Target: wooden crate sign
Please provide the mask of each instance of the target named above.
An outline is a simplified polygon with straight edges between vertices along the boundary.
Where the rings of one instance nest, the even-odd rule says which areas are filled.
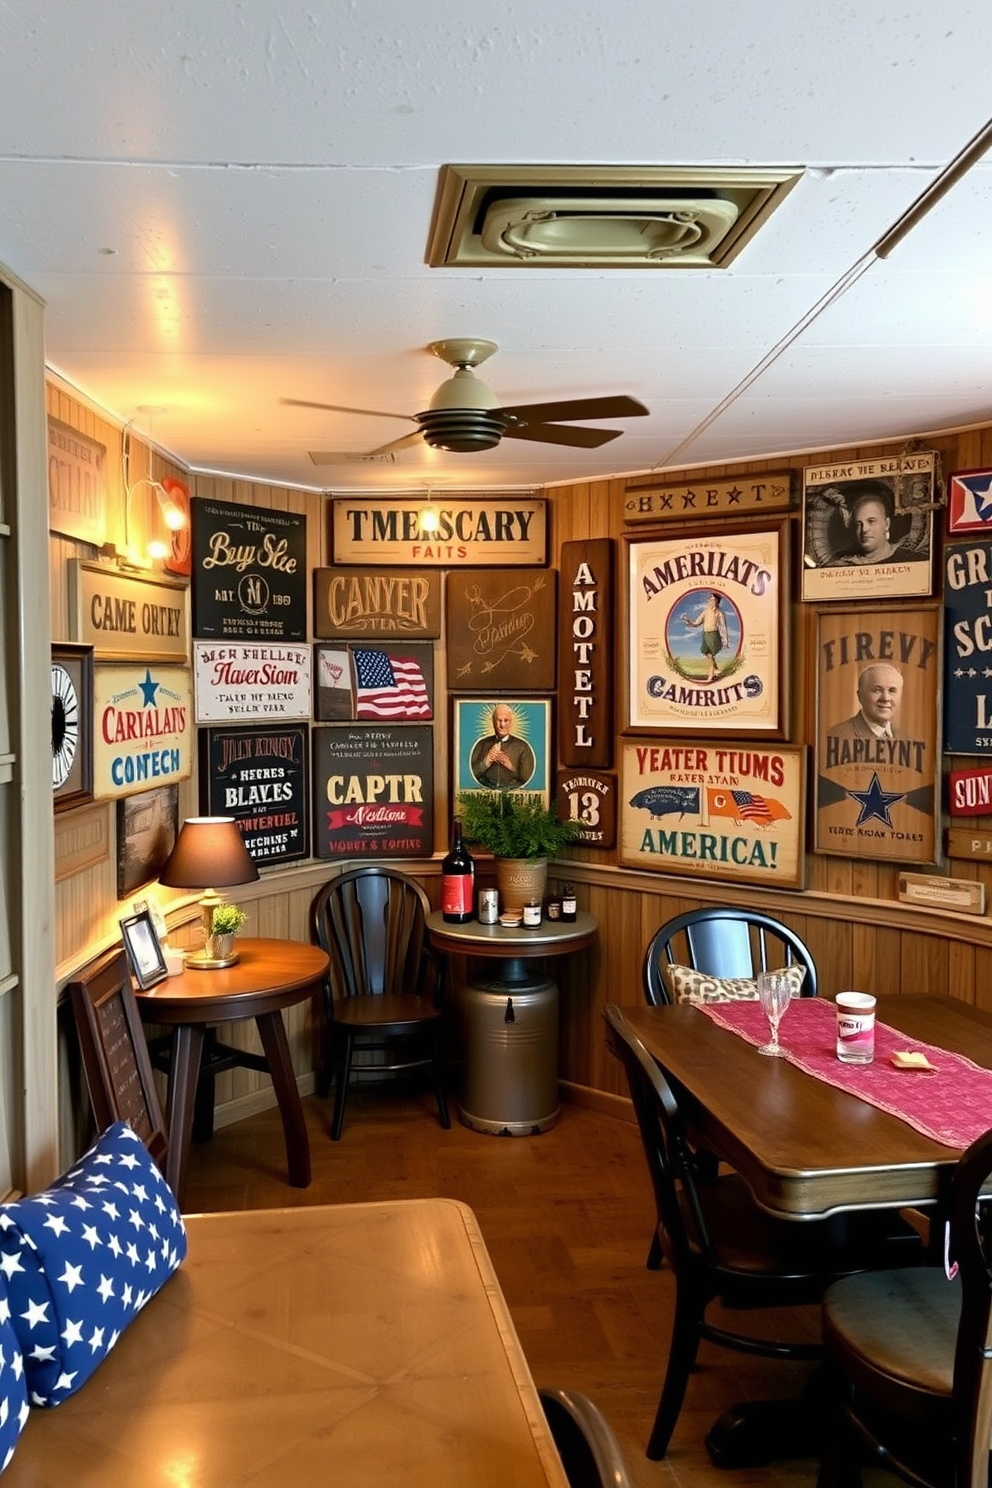
[[[435,638],[441,634],[441,579],[438,571],[327,567],[314,570],[314,635],[322,639],[362,639],[382,635],[416,638]]]
[[[561,550],[559,613],[558,722],[559,751],[562,762],[569,766],[609,767],[613,761],[613,729],[614,661],[613,628],[614,545],[610,538],[565,542]]]
[[[795,498],[794,472],[787,470],[723,479],[701,479],[680,484],[658,485],[645,481],[627,481],[625,485],[624,520],[628,523],[654,523],[689,517],[726,517],[786,510],[793,506]]]
[[[971,860],[992,861],[992,832],[986,832],[957,827],[949,827],[946,833],[946,853],[949,858]]]
[[[979,816],[992,815],[992,768],[977,768],[950,772],[948,779],[948,811],[951,816]]]

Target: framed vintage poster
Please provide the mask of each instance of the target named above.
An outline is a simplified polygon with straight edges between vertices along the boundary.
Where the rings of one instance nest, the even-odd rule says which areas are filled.
[[[550,805],[551,737],[551,699],[511,698],[485,699],[455,698],[452,703],[453,798],[466,791],[510,790],[539,796],[545,805]]]
[[[139,888],[157,878],[175,844],[179,827],[178,786],[166,786],[134,796],[118,799],[116,806],[117,850],[117,899],[127,899]]]
[[[434,680],[433,647],[431,643],[405,643],[399,638],[373,645],[317,643],[314,648],[314,718],[321,722],[357,721],[428,722],[434,717]]]
[[[434,851],[433,806],[434,735],[432,727],[378,727],[334,725],[313,730],[314,822],[314,855],[324,859],[354,857],[369,860],[391,857],[430,857]]]
[[[623,741],[620,793],[621,835],[619,859],[624,866],[684,876],[801,889],[804,881],[805,798],[805,748],[786,745],[763,747],[723,742],[664,742],[646,738]]]
[[[954,473],[950,476],[948,484],[948,532],[951,536],[967,534],[992,534],[992,469],[973,469]]]
[[[803,601],[848,600],[925,596],[932,593],[932,555],[937,455],[931,451],[806,468],[803,473],[803,542],[802,597]]]
[[[974,539],[970,542],[949,544],[944,549],[944,749],[950,753],[992,755],[992,542]]]
[[[814,850],[823,853],[913,863],[936,863],[939,853],[939,835],[941,606],[935,604],[912,607],[836,609],[818,611],[816,647],[816,728]]]
[[[55,642],[51,649],[51,732],[53,803],[56,814],[93,801],[93,650],[91,646]]]
[[[173,784],[192,774],[193,709],[189,669],[151,664],[143,666],[96,665],[94,675],[94,749],[93,793],[96,799],[114,799]]]
[[[439,570],[417,570],[328,567],[314,570],[314,635],[319,638],[371,640],[379,638],[423,639],[439,637],[441,633],[441,576]]]
[[[196,723],[200,724],[254,720],[259,722],[309,718],[311,713],[311,648],[308,644],[222,643],[195,641],[193,645]]]
[[[306,725],[200,729],[198,741],[201,810],[205,815],[234,816],[253,861],[260,866],[281,864],[309,856],[309,802],[310,792],[308,730]]]
[[[199,638],[221,640],[305,641],[307,632],[306,514],[262,507],[234,505],[200,498],[193,501],[192,551],[193,634]]]
[[[676,535],[627,539],[628,731],[655,729],[673,732],[743,734],[783,739],[789,733],[788,678],[789,523],[787,519],[761,526],[686,530]]]
[[[449,573],[446,582],[447,679],[449,689],[471,690],[550,691],[555,687],[556,655],[556,575],[552,569],[484,569]]]

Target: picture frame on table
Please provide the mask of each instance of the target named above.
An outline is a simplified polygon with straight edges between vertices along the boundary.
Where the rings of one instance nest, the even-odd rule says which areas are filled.
[[[452,699],[453,798],[464,792],[489,792],[500,790],[538,796],[546,807],[550,802],[552,698],[527,697],[474,697]]]
[[[140,989],[147,990],[169,975],[164,953],[149,910],[146,908],[119,919],[123,944],[131,971]]]
[[[713,734],[783,740],[789,737],[789,520],[784,518],[758,525],[698,527],[647,536],[626,537],[627,706],[623,732],[636,733],[653,730],[702,736]]]
[[[816,613],[816,662],[815,797],[813,815],[813,848],[815,852],[914,864],[936,864],[940,858],[941,684],[943,608],[938,602],[916,606],[825,608]]]
[[[60,642],[51,646],[51,734],[54,812],[63,812],[93,800],[93,649],[92,645]]]

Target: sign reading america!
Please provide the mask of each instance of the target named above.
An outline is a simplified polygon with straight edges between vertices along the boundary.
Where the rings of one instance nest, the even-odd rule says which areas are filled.
[[[446,496],[442,501],[428,504],[423,498],[372,497],[363,495],[333,498],[331,507],[333,557],[336,564],[368,564],[392,566],[429,565],[449,567],[544,565],[547,561],[547,502],[510,492],[503,497],[481,500]]]
[[[626,866],[691,876],[801,888],[803,877],[805,754],[801,747],[781,746],[773,749],[697,743],[673,745],[638,739],[624,744],[622,763],[620,862]]]

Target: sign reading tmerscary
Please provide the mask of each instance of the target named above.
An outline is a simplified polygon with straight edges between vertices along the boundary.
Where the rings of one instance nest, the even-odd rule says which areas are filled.
[[[331,503],[332,545],[335,564],[373,564],[379,566],[435,565],[445,567],[498,567],[545,564],[547,560],[547,502],[516,493],[481,500],[452,496],[430,503],[423,498],[359,495],[334,498]]]

